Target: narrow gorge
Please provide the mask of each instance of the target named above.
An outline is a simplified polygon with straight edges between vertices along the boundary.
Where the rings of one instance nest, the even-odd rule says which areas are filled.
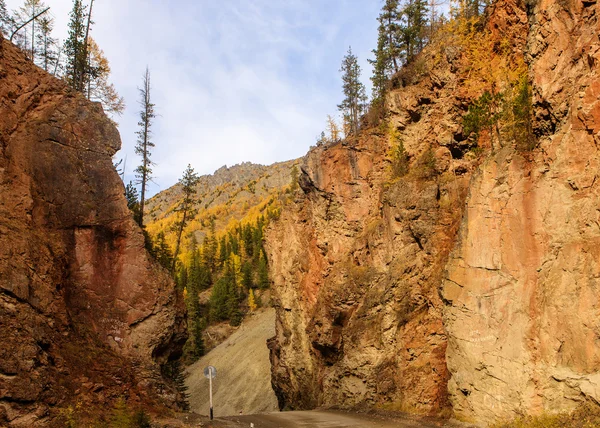
[[[366,413],[386,418],[411,416],[407,426],[499,426],[524,416],[545,416],[600,408],[600,77],[600,6],[596,0],[498,0],[490,3],[481,19],[448,19],[416,57],[391,76],[382,114],[370,111],[360,118],[359,135],[319,140],[303,158],[266,166],[245,162],[197,178],[188,221],[179,222],[184,189],[181,182],[157,194],[146,202],[146,218],[137,222],[112,158],[121,147],[119,131],[100,106],[34,64],[0,32],[0,428],[122,426],[105,416],[118,405],[142,410],[164,426],[242,427],[245,418],[272,411],[329,410]],[[217,422],[208,421],[206,365],[217,365]]]

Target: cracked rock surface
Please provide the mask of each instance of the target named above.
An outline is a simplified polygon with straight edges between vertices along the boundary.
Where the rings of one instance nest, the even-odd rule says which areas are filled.
[[[185,336],[184,311],[168,275],[144,252],[144,239],[127,208],[122,184],[112,164],[112,156],[120,147],[120,137],[114,125],[104,114],[101,107],[68,90],[65,84],[29,63],[19,50],[0,37],[0,344],[0,426],[44,426],[51,423],[59,408],[78,402],[83,405],[111,405],[113,399],[124,397],[139,401],[158,402],[158,389],[163,389],[163,404],[175,402],[157,367],[180,349]]]
[[[487,25],[496,43],[508,46],[526,61],[533,90],[534,124],[539,146],[531,152],[521,152],[510,141],[474,157],[460,124],[470,101],[461,85],[460,53],[447,49],[415,84],[408,84],[390,93],[390,121],[397,128],[410,159],[410,174],[395,180],[389,178],[389,141],[375,130],[356,141],[316,147],[305,157],[299,182],[301,189],[267,233],[267,245],[277,307],[277,334],[270,342],[274,386],[281,408],[306,409],[321,406],[353,407],[370,406],[424,413],[452,411],[462,419],[486,423],[523,414],[572,410],[586,398],[600,403],[600,221],[598,175],[600,164],[600,79],[597,71],[600,60],[600,7],[597,2],[543,0],[527,6],[513,0],[498,0]],[[427,170],[424,156],[431,147],[436,171]],[[423,64],[433,64],[426,48]]]

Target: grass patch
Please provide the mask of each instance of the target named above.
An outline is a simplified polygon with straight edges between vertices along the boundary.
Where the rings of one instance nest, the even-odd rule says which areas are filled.
[[[571,413],[549,414],[545,414],[538,416],[530,416],[518,418],[510,422],[502,423],[494,425],[494,428],[562,428],[566,427],[573,428],[600,428],[600,406],[592,404],[584,404],[575,411]]]

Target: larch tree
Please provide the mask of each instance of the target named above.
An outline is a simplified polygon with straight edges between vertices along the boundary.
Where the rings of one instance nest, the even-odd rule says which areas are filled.
[[[93,38],[89,37],[88,41],[89,65],[96,72],[88,79],[86,91],[86,95],[89,100],[95,101],[101,103],[105,112],[111,114],[121,115],[125,107],[124,99],[117,93],[115,86],[108,81],[111,70],[109,63],[105,56],[103,51],[99,47]]]
[[[431,41],[434,35],[437,30],[438,24],[439,26],[440,17],[438,13],[438,9],[443,3],[442,1],[430,0],[428,1],[429,17],[429,40]]]
[[[340,71],[342,75],[344,100],[337,106],[343,115],[349,134],[355,137],[358,135],[360,117],[363,112],[367,98],[365,88],[360,80],[361,70],[357,58],[352,52],[351,46],[342,62]]]
[[[57,44],[57,40],[51,36],[54,26],[54,22],[52,18],[46,16],[41,18],[38,25],[39,29],[36,42],[36,50],[38,54],[38,64],[46,71],[50,72],[54,69],[56,69],[56,62],[58,61]]]
[[[327,129],[329,136],[329,140],[333,143],[338,142],[341,138],[341,131],[335,119],[330,115],[328,115],[327,118]]]
[[[12,17],[8,11],[6,5],[5,0],[0,0],[0,32],[6,36],[10,36],[10,32],[12,27]]]
[[[20,31],[22,37],[19,42],[22,48],[26,51],[29,58],[32,62],[35,62],[37,50],[36,47],[39,14],[48,8],[41,0],[25,0],[24,3],[16,13],[17,18],[21,24],[26,24],[24,29]]]
[[[142,88],[138,88],[140,96],[140,120],[138,123],[139,129],[137,132],[137,141],[134,152],[142,158],[142,162],[135,170],[137,183],[141,185],[140,195],[140,209],[139,223],[142,228],[143,224],[145,202],[145,198],[148,185],[152,177],[152,168],[154,164],[151,160],[151,149],[156,146],[152,141],[152,133],[151,128],[156,115],[154,110],[155,106],[151,100],[151,91],[150,72],[148,66],[143,77]]]
[[[180,249],[182,235],[187,223],[195,216],[196,210],[194,209],[196,189],[199,179],[193,168],[189,164],[184,172],[182,177],[179,182],[182,186],[183,198],[180,202],[176,210],[181,215],[180,219],[175,224],[177,236],[175,249],[172,270],[174,273]]]

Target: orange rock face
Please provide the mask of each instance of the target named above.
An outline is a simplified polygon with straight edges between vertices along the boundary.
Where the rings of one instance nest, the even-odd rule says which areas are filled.
[[[598,69],[600,50],[598,41],[600,8],[596,2],[558,2],[546,0],[529,12],[530,29],[528,40],[531,78],[533,82],[539,147],[526,157],[507,147],[486,159],[473,180],[457,245],[449,262],[442,292],[447,303],[444,320],[449,339],[447,362],[452,375],[449,389],[455,412],[465,418],[483,421],[512,418],[520,414],[572,410],[584,400],[600,401],[599,293],[600,247],[598,170],[600,166],[599,78]]]
[[[410,174],[397,180],[389,177],[389,142],[374,131],[354,144],[317,147],[306,156],[300,182],[302,190],[266,235],[278,306],[277,336],[270,341],[274,386],[282,407],[371,406],[435,413],[450,407],[460,418],[486,423],[523,414],[572,410],[585,399],[600,402],[599,292],[600,246],[598,172],[600,168],[599,6],[596,1],[542,1],[525,5],[512,0],[500,0],[493,7],[487,24],[495,50],[508,50],[510,61],[525,60],[533,90],[534,124],[538,147],[526,152],[504,137],[493,148],[482,138],[483,155],[472,155],[462,133],[461,122],[473,94],[464,84],[470,71],[460,68],[461,52],[450,43],[442,46],[433,61],[431,50],[425,49],[421,65],[427,71],[390,95],[390,122],[396,127],[410,157]],[[433,159],[433,170],[427,168],[426,155]],[[410,80],[410,70],[398,79]]]
[[[119,397],[156,402],[158,388],[164,383],[157,371],[158,365],[177,353],[185,339],[184,310],[176,295],[172,281],[145,253],[143,236],[127,209],[123,186],[113,166],[111,157],[120,147],[120,135],[100,107],[69,91],[63,83],[29,63],[17,49],[0,37],[0,344],[0,425],[19,426],[44,426],[56,415],[56,409],[74,402],[104,405]],[[165,402],[174,401],[165,394]]]

